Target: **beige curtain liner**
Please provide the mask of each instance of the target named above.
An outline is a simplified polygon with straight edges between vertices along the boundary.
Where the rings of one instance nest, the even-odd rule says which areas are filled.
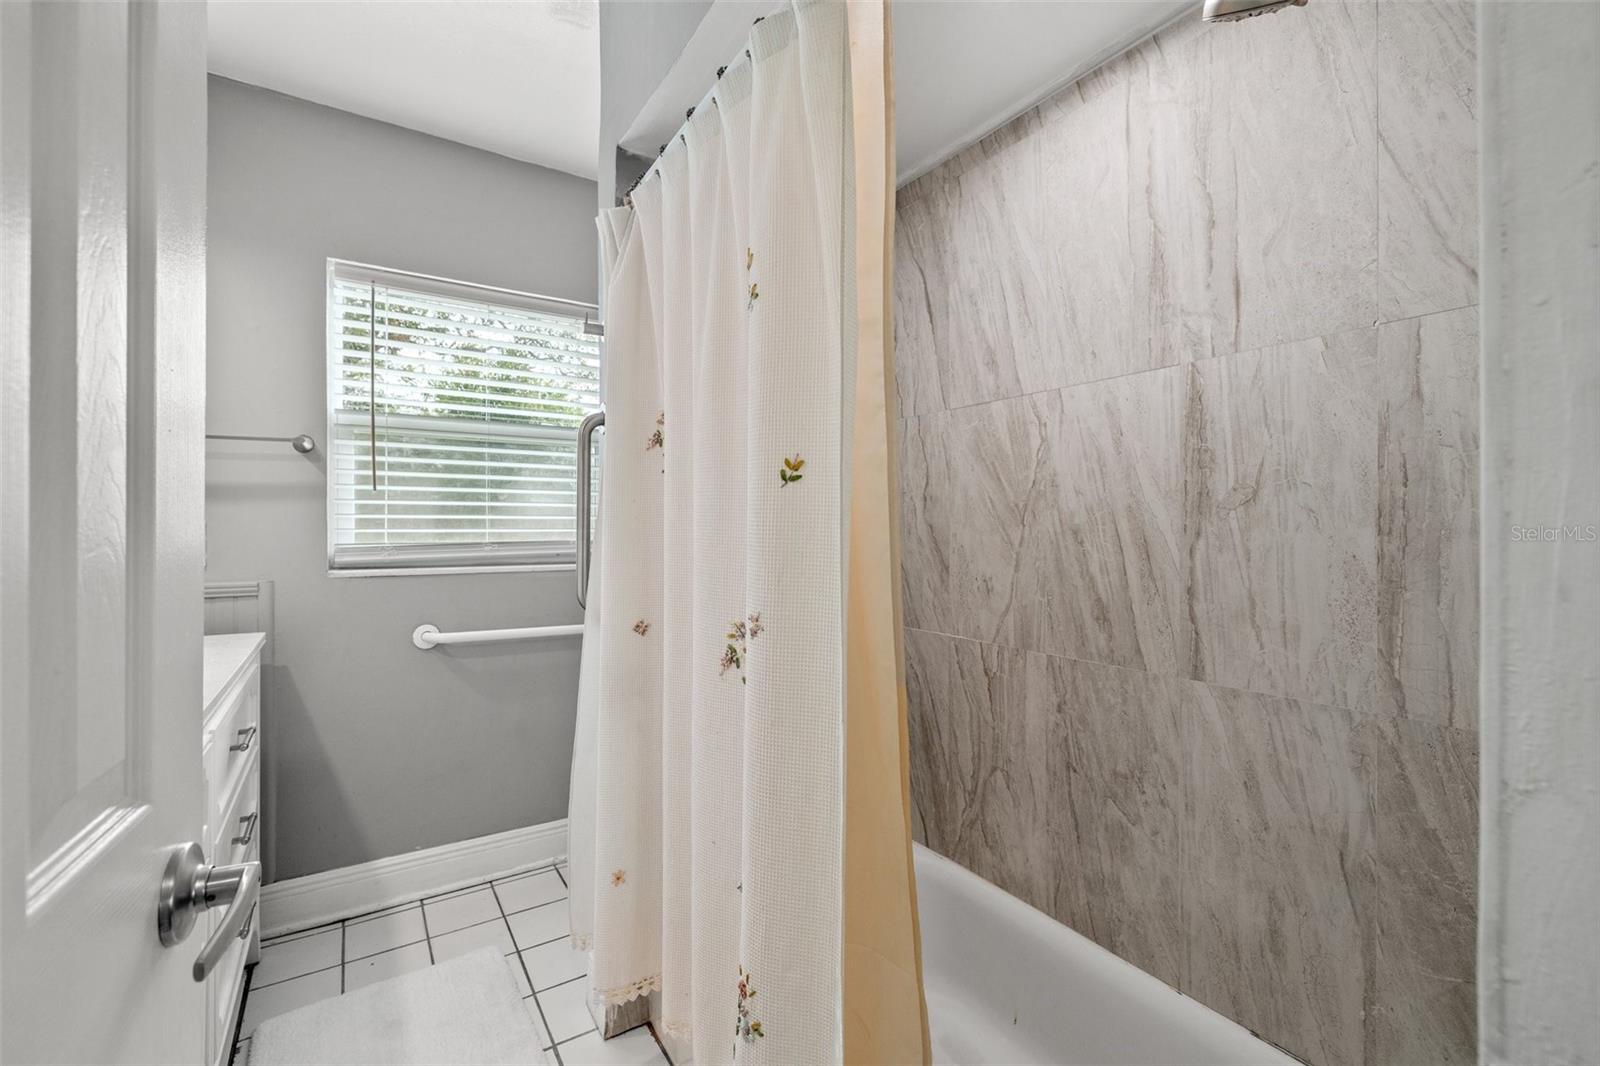
[[[852,90],[855,182],[855,242],[858,326],[846,602],[846,715],[843,946],[843,1050],[846,1064],[931,1063],[911,847],[908,735],[899,574],[898,472],[895,465],[891,321],[891,261],[894,194],[892,62],[888,0],[848,0],[849,59]]]

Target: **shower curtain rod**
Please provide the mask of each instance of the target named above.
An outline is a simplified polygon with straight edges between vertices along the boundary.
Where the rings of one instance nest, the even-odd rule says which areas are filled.
[[[702,98],[699,104],[689,107],[685,112],[684,124],[666,142],[659,146],[656,159],[646,171],[635,178],[622,198],[622,204],[632,208],[631,195],[644,180],[657,171],[660,159],[674,139],[685,139],[684,128],[700,106],[704,105],[708,98],[715,107],[714,84]],[[726,64],[715,69],[714,81],[719,81],[732,64]],[[743,55],[746,60],[752,60],[750,49],[746,48]],[[759,24],[766,16],[754,18],[752,26]]]

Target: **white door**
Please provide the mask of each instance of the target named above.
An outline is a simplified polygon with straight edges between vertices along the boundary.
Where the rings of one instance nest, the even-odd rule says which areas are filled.
[[[0,1],[0,566],[0,1059],[7,1063],[202,1062],[206,990],[190,973],[205,930],[169,950],[158,942],[156,896],[170,848],[203,837],[201,741],[204,342],[205,32],[203,3]]]

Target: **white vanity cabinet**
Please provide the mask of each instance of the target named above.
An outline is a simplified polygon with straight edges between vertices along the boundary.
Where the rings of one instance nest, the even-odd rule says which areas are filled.
[[[260,836],[260,673],[264,633],[245,633],[205,636],[203,680],[204,706],[202,747],[206,781],[205,846],[207,861],[216,864],[235,864],[258,859]],[[207,979],[207,1057],[212,1066],[225,1066],[229,1057],[243,989],[245,966],[259,958],[259,922],[253,914],[238,939]],[[208,911],[202,920],[207,934],[223,919],[223,908]]]

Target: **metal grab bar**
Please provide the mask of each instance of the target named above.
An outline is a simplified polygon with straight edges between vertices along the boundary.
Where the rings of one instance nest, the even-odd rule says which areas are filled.
[[[576,520],[577,600],[580,606],[585,608],[591,561],[591,538],[592,484],[591,469],[592,441],[594,430],[605,425],[605,413],[603,409],[584,418],[577,429],[577,497]]]
[[[417,648],[425,650],[442,645],[490,643],[520,640],[553,638],[582,635],[584,628],[582,624],[470,631],[442,632],[433,624],[422,624],[415,629],[412,636],[413,642]]]

